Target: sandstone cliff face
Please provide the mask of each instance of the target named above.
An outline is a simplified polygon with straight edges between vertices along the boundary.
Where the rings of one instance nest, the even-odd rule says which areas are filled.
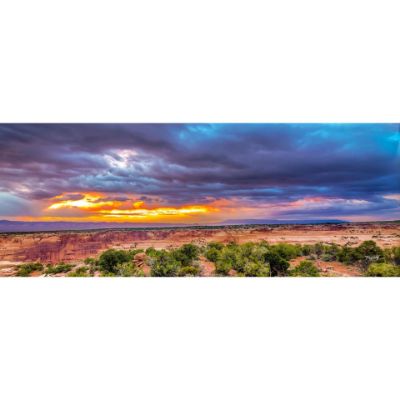
[[[152,246],[159,248],[164,248],[170,246],[180,245],[184,243],[195,242],[199,244],[204,242],[203,237],[208,235],[203,231],[155,230],[141,231],[113,231],[93,232],[71,233],[43,233],[21,234],[9,234],[0,236],[0,261],[17,261],[19,262],[38,261],[45,263],[55,263],[63,261],[73,261],[82,260],[88,257],[95,257],[100,253],[109,248],[115,248],[128,249],[136,247],[141,247],[146,248]]]
[[[266,240],[272,243],[283,242],[309,244],[320,242],[326,242],[342,244],[348,243],[351,238],[351,244],[356,245],[365,240],[375,240],[381,247],[399,246],[399,224],[368,224],[299,226],[253,227],[247,228],[243,227],[210,229],[182,229],[144,230],[116,230],[100,231],[15,234],[0,234],[0,261],[23,262],[38,261],[44,263],[53,263],[79,261],[89,257],[95,257],[108,248],[119,248],[123,249],[152,247],[159,248],[177,247],[185,243],[205,244],[210,241],[217,241],[226,243],[233,240],[238,242]]]

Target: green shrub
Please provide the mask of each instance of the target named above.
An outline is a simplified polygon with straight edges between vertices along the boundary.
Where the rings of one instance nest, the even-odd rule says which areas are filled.
[[[225,260],[218,260],[215,264],[215,273],[220,276],[227,276],[232,268],[232,265]]]
[[[157,257],[150,257],[149,262],[151,269],[151,276],[156,277],[172,277],[177,275],[178,271],[182,264],[174,258],[173,254],[165,250],[158,251]]]
[[[271,252],[266,255],[266,259],[269,263],[270,267],[271,276],[283,276],[287,275],[287,272],[290,265],[288,261],[283,258],[278,254],[274,252]]]
[[[143,253],[144,251],[143,249],[139,248],[134,248],[127,251],[127,252],[132,259],[136,254]]]
[[[302,246],[301,251],[302,255],[305,256],[309,256],[312,252],[312,246],[307,244],[306,244]]]
[[[146,249],[145,254],[151,257],[157,256],[157,255],[159,251],[157,250],[153,247],[150,247]]]
[[[145,275],[143,270],[135,265],[131,262],[124,262],[126,263],[119,264],[117,265],[116,270],[117,270],[116,274],[117,276],[128,277],[144,277]]]
[[[205,256],[208,261],[215,262],[219,259],[220,255],[220,250],[218,250],[215,248],[210,248],[205,252]]]
[[[397,265],[400,265],[400,247],[391,247],[393,248],[386,249],[384,250],[384,254],[385,262],[390,263]]]
[[[290,275],[292,276],[299,277],[316,277],[320,276],[319,270],[318,269],[314,264],[313,262],[309,261],[305,260],[307,261],[301,261],[300,264],[290,271]]]
[[[247,259],[254,262],[264,264],[266,261],[267,254],[269,253],[269,249],[267,247],[261,246],[258,245],[253,247],[250,253],[246,257],[242,252],[242,258],[243,258],[245,262]]]
[[[116,277],[117,275],[115,273],[104,271],[103,270],[100,274],[100,277]]]
[[[196,266],[184,266],[186,267],[181,267],[178,272],[178,276],[199,276],[200,274],[200,267]]]
[[[229,268],[228,273],[230,269],[234,269],[238,272],[243,272],[245,263],[245,261],[241,254],[239,246],[235,244],[231,244],[222,249],[219,259],[216,264],[218,263],[220,267],[218,268],[221,270],[221,274],[224,275],[223,271]]]
[[[84,267],[78,267],[77,269],[67,274],[69,275],[66,276],[71,277],[88,277],[88,268]]]
[[[324,248],[324,254],[322,255],[322,259],[325,261],[334,261],[338,260],[338,257],[340,253],[340,248],[338,245],[334,244],[330,245],[325,245]]]
[[[216,242],[211,242],[207,244],[207,249],[214,249],[220,251],[224,248],[224,245],[222,243]]]
[[[336,256],[332,254],[323,254],[321,258],[322,261],[329,262],[334,261],[336,260]]]
[[[394,247],[393,249],[392,247],[393,259],[393,260],[396,265],[400,265],[400,247]]]
[[[95,266],[97,262],[98,261],[94,258],[91,258],[89,257],[85,259],[84,262],[85,264],[91,266]]]
[[[40,263],[26,263],[28,264],[23,264],[18,267],[18,270],[16,275],[20,277],[25,277],[29,276],[32,272],[37,271],[42,271],[43,269],[43,265]]]
[[[315,243],[313,247],[313,251],[311,251],[319,257],[324,253],[324,245],[321,243]]]
[[[282,258],[288,261],[300,255],[301,255],[301,247],[292,244],[284,243],[280,243],[273,246],[271,246],[271,251],[278,255]]]
[[[253,253],[255,248],[258,247],[256,243],[248,242],[237,247],[238,253],[239,251],[242,257],[250,259]]]
[[[193,261],[198,259],[199,253],[200,255],[200,250],[196,245],[192,244],[185,244],[178,249],[174,249],[171,253],[171,254],[175,260],[179,262],[184,266],[188,266],[192,265]]]
[[[44,272],[46,273],[44,274],[51,274],[66,273],[70,271],[71,271],[74,266],[75,265],[62,263],[55,266],[49,265],[51,266],[47,266],[47,267]]]
[[[357,256],[354,251],[354,249],[348,246],[343,246],[345,247],[342,247],[338,254],[338,260],[343,263],[348,265],[351,264],[355,263],[357,260]]]
[[[400,267],[391,264],[383,263],[373,263],[368,266],[368,268],[366,272],[366,276],[375,277],[393,277],[400,276]]]
[[[102,271],[106,272],[117,273],[117,265],[130,261],[132,257],[130,256],[129,252],[122,250],[109,249],[101,254],[99,258],[99,265]]]
[[[247,262],[244,268],[244,275],[248,277],[269,277],[270,275],[270,269],[268,264],[264,264],[255,262]]]
[[[359,261],[362,267],[367,268],[369,264],[374,263],[380,263],[384,262],[384,254],[382,249],[373,241],[369,240],[370,241],[365,241],[360,245],[354,249],[354,255],[357,261]]]

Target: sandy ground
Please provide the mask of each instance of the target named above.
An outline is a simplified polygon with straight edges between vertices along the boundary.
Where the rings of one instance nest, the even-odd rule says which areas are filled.
[[[201,272],[201,276],[208,277],[213,276],[215,268],[214,263],[213,263],[209,261],[204,257],[200,257],[200,264]]]

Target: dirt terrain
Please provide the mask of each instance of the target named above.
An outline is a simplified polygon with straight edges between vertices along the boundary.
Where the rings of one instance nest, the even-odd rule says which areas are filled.
[[[205,228],[187,228],[91,231],[75,232],[15,233],[0,234],[0,268],[5,269],[7,265],[25,262],[37,261],[43,263],[77,262],[89,257],[95,257],[108,248],[118,248],[122,249],[155,247],[160,248],[178,247],[185,243],[194,243],[200,245],[212,241],[227,243],[231,241],[241,242],[266,240],[270,243],[285,242],[289,243],[312,244],[317,242],[357,245],[366,240],[373,240],[382,248],[400,245],[400,223],[387,223],[359,223],[308,225],[233,226],[229,227]]]

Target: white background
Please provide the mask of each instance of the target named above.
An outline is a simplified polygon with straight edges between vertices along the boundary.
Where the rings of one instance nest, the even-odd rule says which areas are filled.
[[[400,31],[398,1],[252,1],[173,1],[86,1],[0,0],[0,122],[398,122],[400,113],[399,43]],[[35,279],[1,279],[0,284],[0,398],[5,399],[252,399],[399,399],[400,392],[398,381],[400,287],[397,279],[147,279],[49,280]]]

